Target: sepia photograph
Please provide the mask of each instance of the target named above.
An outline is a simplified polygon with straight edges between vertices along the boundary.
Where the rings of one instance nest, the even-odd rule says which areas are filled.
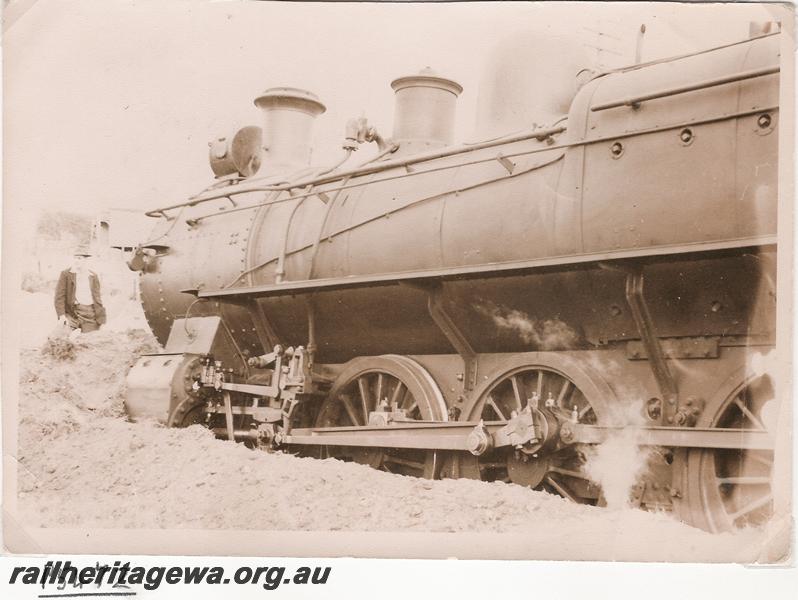
[[[789,4],[638,2],[327,2],[10,0],[3,15],[2,387],[4,544],[12,553],[501,559],[784,565],[793,560],[793,482],[794,8]]]

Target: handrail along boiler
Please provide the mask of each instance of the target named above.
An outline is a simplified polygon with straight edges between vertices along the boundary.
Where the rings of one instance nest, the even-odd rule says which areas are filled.
[[[401,474],[509,481],[553,492],[578,502],[601,504],[603,492],[584,467],[591,448],[630,423],[618,417],[622,407],[633,406],[638,445],[653,448],[647,470],[632,490],[632,501],[643,507],[672,510],[689,523],[714,531],[763,522],[772,510],[774,382],[768,370],[751,369],[751,356],[765,356],[775,347],[775,297],[779,35],[766,35],[713,50],[599,74],[583,84],[571,99],[567,119],[478,144],[452,145],[454,110],[461,86],[428,70],[392,82],[397,97],[394,135],[384,138],[364,117],[346,123],[344,161],[362,144],[377,143],[378,157],[358,166],[309,167],[311,124],[326,108],[314,94],[294,88],[272,88],[256,99],[264,123],[210,143],[210,161],[218,181],[187,201],[150,211],[156,227],[129,264],[138,271],[145,315],[165,352],[141,357],[129,374],[127,408],[132,418],[152,417],[176,427],[202,423],[224,438],[321,457],[333,456]]]

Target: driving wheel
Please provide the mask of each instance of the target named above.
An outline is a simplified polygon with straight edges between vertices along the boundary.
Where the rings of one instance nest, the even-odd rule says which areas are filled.
[[[761,525],[769,519],[773,512],[772,472],[774,456],[773,450],[727,449],[692,449],[681,453],[676,464],[681,481],[680,489],[682,497],[677,504],[681,519],[695,526],[714,532],[725,531],[740,527]],[[705,410],[697,426],[739,430],[742,438],[746,429],[765,430],[773,427],[773,417],[776,407],[774,385],[769,374],[763,374],[742,382]]]
[[[557,494],[578,503],[597,504],[601,499],[600,487],[590,480],[584,468],[585,456],[580,446],[561,444],[558,439],[558,423],[565,420],[588,424],[599,424],[605,402],[614,395],[598,376],[569,358],[549,353],[536,353],[517,359],[506,367],[476,394],[477,399],[468,412],[468,420],[507,421],[529,405],[536,406],[544,438],[530,448],[498,448],[479,457],[478,464],[482,480],[510,482]]]
[[[315,427],[366,426],[369,422],[369,414],[380,407],[400,410],[406,419],[413,421],[447,421],[447,414],[444,400],[437,385],[427,371],[415,361],[407,357],[396,355],[384,355],[373,357],[358,357],[347,363],[320,407],[315,422]],[[319,456],[351,460],[393,473],[433,478],[438,467],[439,457],[436,451],[358,447],[321,446],[315,454]]]

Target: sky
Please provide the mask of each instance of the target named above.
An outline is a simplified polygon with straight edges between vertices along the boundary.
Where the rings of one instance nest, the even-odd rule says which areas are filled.
[[[457,109],[456,141],[473,140],[478,90],[492,48],[511,35],[543,36],[553,33],[566,35],[606,68],[633,63],[636,32],[644,23],[643,61],[683,53],[746,38],[750,21],[769,21],[769,9],[760,5],[641,3],[339,3],[331,4],[227,1],[145,0],[15,0],[7,7],[4,28],[4,228],[30,226],[41,210],[72,210],[91,214],[110,207],[145,209],[181,201],[213,180],[207,160],[208,140],[261,120],[252,99],[269,86],[295,86],[314,91],[328,107],[316,122],[314,157],[323,165],[338,157],[346,119],[364,114],[382,132],[390,134],[393,110],[392,79],[430,67],[464,85]],[[529,63],[558,59],[543,52]],[[362,150],[356,162],[368,157]]]

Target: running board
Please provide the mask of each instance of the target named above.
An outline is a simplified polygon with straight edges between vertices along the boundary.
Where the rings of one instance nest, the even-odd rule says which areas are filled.
[[[255,298],[276,297],[355,288],[365,288],[403,284],[426,284],[443,281],[491,277],[511,276],[546,268],[563,268],[574,269],[604,262],[647,259],[653,261],[661,260],[674,255],[734,251],[763,246],[776,246],[777,238],[774,234],[717,241],[681,244],[548,257],[517,261],[499,262],[408,271],[303,280],[286,281],[261,285],[213,289],[187,288],[179,291],[202,298],[207,298],[222,302],[234,303]]]

